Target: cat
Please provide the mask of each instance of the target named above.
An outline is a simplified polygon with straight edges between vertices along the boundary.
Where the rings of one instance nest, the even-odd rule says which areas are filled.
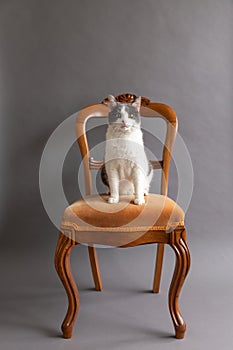
[[[145,203],[144,195],[148,195],[149,187],[153,174],[152,166],[148,160],[144,149],[143,136],[141,129],[141,119],[140,115],[141,97],[139,97],[132,103],[123,103],[117,102],[113,95],[109,95],[107,104],[110,110],[108,117],[109,122],[106,134],[105,159],[105,164],[101,173],[103,182],[109,187],[110,195],[108,199],[108,203],[113,204],[119,202],[119,195],[131,195],[135,194],[134,202],[137,206]]]

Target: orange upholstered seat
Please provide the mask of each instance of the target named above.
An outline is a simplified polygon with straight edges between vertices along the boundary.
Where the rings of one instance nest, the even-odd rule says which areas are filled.
[[[140,206],[133,204],[133,196],[121,196],[118,204],[110,205],[107,201],[109,195],[91,195],[75,202],[66,209],[63,216],[62,226],[73,224],[77,231],[87,230],[87,228],[92,231],[103,229],[103,230],[124,232],[145,230],[165,230],[170,228],[184,225],[184,213],[177,203],[168,197],[163,195],[155,194],[150,194],[145,197],[145,204]]]

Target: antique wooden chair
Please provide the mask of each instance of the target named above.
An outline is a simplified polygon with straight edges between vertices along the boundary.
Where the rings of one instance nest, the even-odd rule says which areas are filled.
[[[190,255],[187,243],[184,222],[184,212],[173,200],[167,197],[169,168],[171,156],[171,150],[175,140],[177,129],[177,119],[174,110],[165,104],[151,102],[146,98],[142,98],[141,115],[146,118],[159,117],[165,119],[167,128],[165,142],[163,148],[163,159],[159,161],[151,160],[153,168],[162,170],[163,174],[161,182],[161,194],[149,194],[146,198],[146,204],[141,206],[134,205],[130,198],[122,198],[118,204],[111,205],[107,203],[107,195],[92,195],[92,169],[101,169],[102,161],[95,160],[90,156],[85,127],[87,120],[92,117],[107,117],[109,111],[104,99],[101,104],[91,105],[83,109],[78,113],[76,126],[77,138],[84,164],[86,197],[79,200],[68,207],[64,213],[55,256],[55,267],[68,296],[68,310],[62,325],[62,330],[64,338],[71,338],[73,329],[79,309],[79,294],[70,267],[70,253],[76,244],[88,244],[89,257],[96,291],[102,291],[102,284],[95,246],[99,244],[117,247],[131,247],[140,245],[158,243],[153,290],[154,294],[159,292],[163,258],[165,244],[171,245],[175,253],[176,261],[174,272],[169,291],[169,308],[175,330],[175,336],[180,339],[184,337],[186,326],[179,309],[179,296],[190,266]],[[130,94],[123,94],[116,97],[117,101],[132,103],[137,96]]]

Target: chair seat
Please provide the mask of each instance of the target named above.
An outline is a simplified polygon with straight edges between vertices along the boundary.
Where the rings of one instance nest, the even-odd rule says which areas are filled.
[[[121,196],[118,204],[110,204],[107,202],[109,195],[94,195],[88,196],[75,202],[64,210],[62,223],[62,227],[71,226],[77,231],[87,231],[130,232],[154,230],[169,230],[171,227],[184,226],[184,213],[180,206],[169,197],[157,194],[150,194],[145,197],[145,204],[141,205],[135,205],[133,202],[134,196]]]

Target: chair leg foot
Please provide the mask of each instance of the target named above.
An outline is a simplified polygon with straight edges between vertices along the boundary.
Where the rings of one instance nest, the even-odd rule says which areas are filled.
[[[185,334],[186,328],[186,324],[184,323],[183,325],[179,326],[175,326],[175,337],[178,339],[183,339]]]
[[[72,338],[72,329],[66,328],[63,329],[63,327],[61,327],[63,335],[63,338],[68,339]]]
[[[176,338],[180,339],[184,338],[184,336],[186,329],[186,324],[183,319],[180,312],[179,307],[179,298],[183,284],[188,273],[190,266],[190,254],[186,239],[186,234],[185,230],[175,230],[172,234],[172,236],[170,244],[175,252],[176,256],[176,263],[174,272],[169,292],[169,308],[175,330]]]
[[[77,243],[73,240],[62,233],[60,233],[57,245],[55,256],[55,267],[58,274],[62,282],[67,294],[68,298],[68,309],[64,320],[61,327],[63,334],[63,338],[71,338],[73,329],[78,313],[80,303],[79,300],[79,296],[76,284],[73,277],[70,266],[70,255],[72,250]]]

